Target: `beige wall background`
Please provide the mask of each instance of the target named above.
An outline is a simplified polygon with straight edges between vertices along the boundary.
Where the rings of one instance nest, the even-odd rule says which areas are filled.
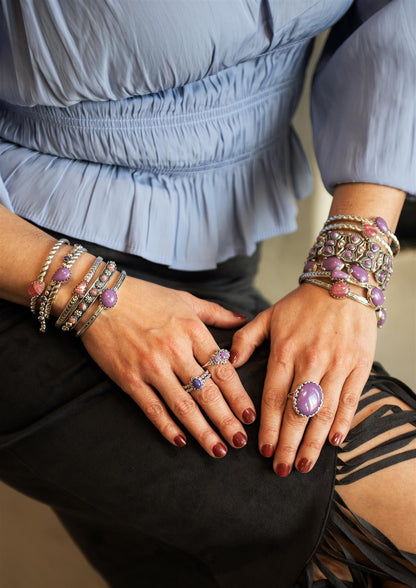
[[[49,508],[17,493],[0,482],[0,588],[105,588],[106,584],[87,563]],[[263,248],[261,265],[257,283],[268,299],[274,302],[295,287],[306,254],[327,215],[330,198],[323,188],[313,155],[309,110],[309,74],[303,97],[296,116],[296,127],[301,137],[312,166],[315,178],[315,188],[311,197],[305,201],[300,202],[298,222],[299,230],[296,234],[279,237],[267,241]],[[402,379],[416,390],[416,312],[415,308],[416,274],[416,250],[407,250],[400,255],[395,265],[395,271],[388,293],[388,321],[380,332],[376,358],[394,375]]]

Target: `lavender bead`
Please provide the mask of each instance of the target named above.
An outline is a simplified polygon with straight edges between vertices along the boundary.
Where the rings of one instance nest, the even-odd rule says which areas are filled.
[[[354,278],[360,282],[368,282],[368,273],[362,268],[360,266],[354,265],[351,269],[351,273]]]
[[[113,289],[109,288],[103,291],[101,295],[101,301],[102,305],[106,308],[110,308],[114,306],[117,302],[117,295],[116,293]]]
[[[347,279],[349,277],[347,273],[341,270],[340,270],[337,269],[332,271],[331,276],[332,279],[339,280]]]
[[[375,287],[373,287],[370,292],[370,298],[372,303],[377,307],[382,305],[385,299],[383,293],[379,288]]]
[[[377,227],[381,232],[385,234],[389,231],[387,222],[381,217],[377,217],[375,220],[375,223]]]
[[[334,256],[328,258],[324,260],[322,264],[325,269],[329,271],[342,268],[344,264],[343,263],[340,259]]]
[[[193,378],[192,381],[192,385],[196,390],[200,390],[201,389],[203,384],[202,383],[198,378]]]
[[[62,282],[67,280],[71,277],[71,273],[70,269],[64,266],[62,266],[53,274],[52,279],[52,281],[58,282]]]

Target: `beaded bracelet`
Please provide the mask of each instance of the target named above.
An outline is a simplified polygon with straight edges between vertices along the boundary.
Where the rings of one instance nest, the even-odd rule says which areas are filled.
[[[103,260],[103,257],[97,257],[92,265],[86,274],[80,282],[76,286],[73,290],[73,294],[68,303],[58,318],[55,324],[57,328],[61,327],[69,316],[71,315],[74,308],[77,303],[84,295],[88,287],[89,282],[90,282],[97,270]]]
[[[115,261],[108,261],[106,264],[102,272],[98,278],[90,287],[85,294],[79,301],[71,315],[67,319],[65,323],[62,327],[62,331],[69,331],[74,328],[81,318],[95,301],[96,301],[105,285],[117,269]]]
[[[48,254],[41,268],[37,279],[29,284],[28,288],[28,292],[31,297],[30,302],[30,309],[33,314],[36,314],[36,309],[37,301],[39,297],[43,292],[46,285],[44,279],[49,268],[53,258],[57,252],[60,247],[64,244],[68,244],[69,246],[69,241],[66,239],[61,239],[55,243],[55,244]]]
[[[103,291],[100,295],[101,302],[99,306],[95,312],[76,332],[76,336],[79,337],[90,327],[103,310],[109,309],[114,307],[118,301],[117,292],[120,287],[124,281],[127,273],[123,270],[120,274],[119,278],[112,288],[108,288]]]
[[[372,237],[372,229],[375,229],[388,236],[391,240],[391,244],[396,256],[400,250],[400,244],[398,239],[394,233],[390,231],[387,222],[381,217],[377,217],[373,219],[366,219],[366,218],[354,215],[346,215],[340,214],[329,217],[326,221],[324,227],[334,221],[342,220],[347,221],[354,221],[362,224],[363,229],[367,230],[367,234]]]
[[[67,282],[71,278],[71,273],[70,269],[74,263],[86,249],[79,244],[75,244],[69,255],[64,256],[62,265],[57,269],[53,275],[50,283],[45,293],[41,298],[38,319],[40,323],[40,332],[43,333],[46,331],[46,323],[49,318],[52,308],[54,302],[59,290],[63,283]]]

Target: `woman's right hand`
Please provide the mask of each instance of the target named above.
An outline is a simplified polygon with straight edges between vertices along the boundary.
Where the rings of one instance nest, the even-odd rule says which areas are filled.
[[[183,446],[186,442],[185,434],[172,417],[170,411],[212,457],[223,457],[228,451],[220,435],[233,447],[238,448],[246,444],[247,438],[240,420],[247,424],[253,423],[255,416],[254,405],[242,385],[236,372],[230,363],[209,367],[212,378],[208,379],[200,391],[186,392],[183,387],[193,377],[200,376],[204,371],[203,366],[219,347],[205,325],[227,328],[240,327],[245,318],[229,311],[216,304],[199,299],[186,292],[170,289],[128,276],[120,290],[119,301],[114,309],[103,312],[81,338],[89,354],[107,375],[125,392],[130,395],[166,439],[176,446]]]

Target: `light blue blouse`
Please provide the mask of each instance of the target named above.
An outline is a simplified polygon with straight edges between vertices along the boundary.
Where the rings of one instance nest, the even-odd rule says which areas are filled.
[[[237,254],[251,254],[259,240],[296,229],[296,200],[311,192],[311,173],[291,123],[301,90],[312,37],[339,20],[315,77],[312,104],[316,151],[324,181],[330,191],[336,183],[362,181],[391,185],[416,194],[416,54],[416,5],[414,0],[95,0],[0,0],[0,202],[20,215],[49,229],[138,255],[173,268],[191,270],[209,269]]]

